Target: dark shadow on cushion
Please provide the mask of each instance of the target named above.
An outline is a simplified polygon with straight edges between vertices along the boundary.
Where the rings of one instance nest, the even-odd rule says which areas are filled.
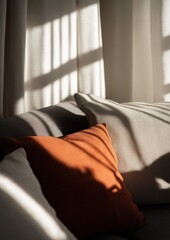
[[[170,169],[170,153],[168,152],[154,161],[151,165],[149,165],[138,171],[133,171],[125,173],[122,173],[123,178],[126,183],[128,182],[127,186],[128,190],[133,194],[134,190],[137,197],[137,199],[133,199],[137,202],[140,202],[141,205],[143,203],[139,200],[142,199],[142,196],[145,192],[145,198],[148,202],[152,203],[152,199],[154,196],[155,200],[155,204],[159,204],[160,202],[160,196],[162,200],[162,203],[166,202],[167,204],[170,200],[170,191],[169,187],[170,181],[170,175],[168,169]],[[139,187],[135,187],[135,189],[131,188],[135,182],[136,182]],[[150,194],[150,191],[154,192],[152,193],[154,194]]]
[[[19,117],[17,116],[12,117],[7,119],[1,119],[0,122],[0,136],[3,137],[20,137],[30,135],[35,135],[35,133],[32,127],[25,121]]]
[[[18,138],[26,136],[42,135],[53,136],[57,137],[69,134],[78,131],[82,130],[88,127],[88,123],[87,119],[85,115],[77,106],[74,102],[64,102],[57,105],[51,106],[37,110],[32,111],[16,116],[6,119],[0,119],[0,137],[13,137]]]
[[[51,106],[53,107],[49,107],[46,109],[41,109],[40,111],[43,113],[48,114],[52,120],[56,123],[57,127],[59,128],[62,133],[62,135],[66,135],[72,133],[85,129],[89,126],[88,124],[87,117],[84,115],[79,115],[72,112],[68,109],[64,108],[60,106]]]

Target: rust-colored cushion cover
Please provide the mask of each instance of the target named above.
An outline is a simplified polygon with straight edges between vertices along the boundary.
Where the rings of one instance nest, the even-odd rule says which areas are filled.
[[[28,160],[32,168],[34,173],[39,181],[45,196],[49,202],[56,211],[57,215],[60,219],[79,239],[101,233],[108,232],[112,232],[116,233],[128,231],[141,227],[145,221],[144,215],[139,210],[137,206],[133,201],[130,194],[126,188],[122,177],[118,170],[118,161],[108,133],[107,128],[104,124],[99,124],[88,129],[60,138],[45,136],[38,136],[26,137],[19,140],[8,138],[0,138],[0,158],[19,147],[23,147],[27,154]]]

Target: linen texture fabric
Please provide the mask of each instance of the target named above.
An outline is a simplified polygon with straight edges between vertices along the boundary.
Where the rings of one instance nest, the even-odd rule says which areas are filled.
[[[40,185],[32,171],[26,156],[25,150],[23,148],[19,148],[5,156],[3,160],[0,163],[0,232],[0,239],[4,240],[21,239],[30,240],[35,240],[39,239],[44,240],[63,240],[68,239],[73,240],[77,239],[73,235],[61,222],[57,217],[54,210],[47,201],[44,196],[41,189]]]

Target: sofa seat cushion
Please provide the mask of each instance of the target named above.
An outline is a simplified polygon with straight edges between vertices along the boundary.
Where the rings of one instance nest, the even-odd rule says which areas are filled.
[[[126,188],[122,177],[118,170],[118,164],[117,157],[111,143],[107,128],[104,124],[99,124],[90,128],[66,136],[62,138],[58,138],[46,136],[36,136],[28,137],[18,140],[7,138],[0,138],[0,156],[18,147],[23,147],[27,154],[31,166],[41,185],[44,194],[49,202],[56,211],[57,215],[61,220],[71,231],[79,239],[101,233],[106,232],[113,232],[113,233],[129,231],[141,227],[145,222],[145,217],[139,210],[137,206],[133,201],[130,194]]]
[[[103,235],[99,235],[91,238],[85,239],[88,240],[127,240],[127,238],[121,236],[110,234],[105,234]]]
[[[164,205],[159,205],[143,206],[141,209],[144,214],[145,214],[146,218],[146,224],[141,228],[132,232],[128,233],[123,236],[105,235],[101,236],[97,238],[87,239],[90,240],[127,240],[125,239],[132,240],[169,240],[170,238],[170,229],[169,225],[170,221],[170,204],[162,204]]]
[[[159,240],[169,240],[170,238],[170,204],[166,204],[162,205],[148,206],[142,207],[142,211],[143,211],[145,215],[147,220],[146,225],[142,228],[136,231],[134,231],[128,235],[127,234],[127,239],[132,240],[152,240],[150,239]]]
[[[101,98],[91,94],[82,94],[78,93],[74,95],[80,109],[86,113],[91,126],[97,123],[105,122],[107,124],[114,148],[115,148],[119,161],[119,169],[123,176],[127,187],[131,193],[134,201],[140,204],[150,205],[151,204],[170,203],[170,176],[169,172],[170,166],[170,103],[156,103],[152,104],[146,103],[124,103],[120,104],[110,100]]]

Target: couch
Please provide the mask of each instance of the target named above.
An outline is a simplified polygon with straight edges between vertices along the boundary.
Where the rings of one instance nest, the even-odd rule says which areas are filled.
[[[143,103],[125,103],[121,104],[89,94],[76,93],[74,99],[52,106],[32,111],[6,119],[0,119],[0,191],[1,195],[0,206],[0,239],[98,239],[114,240],[129,239],[142,240],[157,239],[165,240],[170,238],[170,230],[169,226],[170,216],[170,177],[169,173],[170,161],[170,103],[157,103],[153,104]]]

